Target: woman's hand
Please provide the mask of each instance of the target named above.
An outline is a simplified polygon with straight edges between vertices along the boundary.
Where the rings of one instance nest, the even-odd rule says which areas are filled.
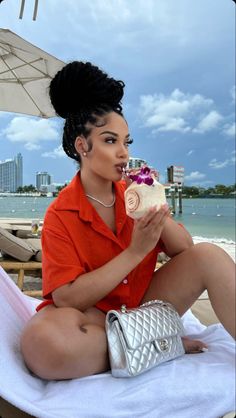
[[[154,248],[159,240],[164,226],[166,221],[169,216],[169,208],[167,204],[163,204],[157,212],[156,207],[151,208],[141,219],[135,220],[134,225],[131,241],[129,248],[130,251],[137,256],[138,255],[142,259]]]

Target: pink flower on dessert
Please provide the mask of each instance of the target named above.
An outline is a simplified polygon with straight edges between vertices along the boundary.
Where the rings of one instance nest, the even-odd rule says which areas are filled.
[[[131,180],[137,182],[137,184],[139,184],[143,183],[147,185],[152,185],[154,181],[150,174],[151,170],[147,167],[142,167],[139,173],[135,175],[130,174],[129,177]]]

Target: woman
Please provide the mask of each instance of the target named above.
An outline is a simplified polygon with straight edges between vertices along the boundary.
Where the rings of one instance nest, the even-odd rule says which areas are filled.
[[[203,291],[207,289],[215,312],[227,330],[233,335],[235,331],[233,315],[235,303],[234,280],[234,264],[228,255],[218,247],[208,244],[193,245],[190,235],[169,216],[168,206],[164,204],[158,212],[153,207],[137,222],[126,216],[124,205],[124,184],[120,181],[129,157],[128,148],[131,141],[127,123],[122,113],[121,101],[124,87],[123,82],[115,80],[90,63],[72,62],[57,73],[50,86],[50,98],[57,114],[66,119],[63,138],[63,147],[68,156],[79,162],[81,169],[74,178],[47,210],[42,236],[43,258],[43,291],[46,301],[41,304],[37,313],[27,325],[21,339],[22,352],[26,363],[33,372],[44,379],[62,379],[75,378],[103,372],[109,369],[106,338],[104,325],[106,312],[110,309],[119,309],[123,303],[129,308],[156,298],[171,302],[182,316]],[[199,352],[206,346],[202,342],[183,339],[186,352]],[[164,251],[172,259],[160,269],[154,272],[157,256],[159,251]]]

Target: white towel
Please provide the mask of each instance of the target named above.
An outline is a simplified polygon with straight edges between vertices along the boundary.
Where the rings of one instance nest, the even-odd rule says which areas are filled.
[[[106,373],[85,378],[63,381],[45,381],[32,375],[25,366],[19,348],[19,337],[26,322],[35,311],[35,307],[40,302],[22,294],[6,273],[0,267],[0,395],[15,406],[32,415],[39,418],[159,418],[167,417],[172,418],[217,418],[235,409],[235,384],[234,341],[221,325],[213,325],[207,328],[198,321],[189,310],[183,317],[184,325],[188,335],[206,342],[209,346],[209,351],[201,354],[187,355],[161,365],[135,378],[117,379],[112,377],[110,373]]]

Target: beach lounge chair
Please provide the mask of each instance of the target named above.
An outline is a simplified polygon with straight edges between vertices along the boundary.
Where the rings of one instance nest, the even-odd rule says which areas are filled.
[[[184,315],[183,320],[187,334],[195,338],[204,340],[209,346],[209,352],[196,355],[186,355],[161,365],[143,374],[132,379],[114,379],[109,372],[84,378],[64,381],[47,381],[40,379],[29,372],[23,361],[19,347],[19,338],[24,325],[35,311],[36,306],[40,301],[23,294],[4,270],[0,268],[0,315],[1,321],[0,334],[1,338],[0,351],[0,414],[3,418],[25,418],[30,416],[42,418],[108,418],[112,417],[127,418],[160,418],[164,417],[183,418],[198,418],[202,416],[206,418],[217,418],[222,416],[235,408],[234,386],[235,382],[234,355],[235,346],[233,340],[220,324],[216,324],[206,327],[189,311]]]
[[[25,275],[34,271],[41,274],[41,261],[36,261],[35,256],[41,257],[39,240],[27,241],[31,225],[20,225],[16,223],[5,225],[0,231],[0,247],[6,256],[0,262],[0,290],[0,316],[1,320],[0,335],[1,339],[0,350],[0,418],[25,418],[30,417],[55,418],[106,418],[110,417],[155,418],[166,416],[176,418],[198,418],[202,416],[206,418],[218,418],[235,408],[234,389],[235,372],[233,367],[234,357],[234,342],[220,324],[212,309],[206,292],[183,317],[184,324],[188,334],[205,341],[209,344],[209,352],[198,355],[189,355],[164,364],[134,379],[114,379],[110,373],[68,381],[48,382],[38,378],[29,372],[24,363],[19,348],[19,340],[21,331],[26,321],[33,315],[40,300],[26,295],[25,293],[38,296],[34,291],[25,291]],[[18,271],[17,287],[5,271]],[[210,325],[207,329],[205,325]]]
[[[42,290],[25,290],[24,286],[25,282],[25,275],[29,275],[33,276],[37,273],[37,277],[41,277],[42,261],[42,251],[40,238],[32,238],[31,230],[30,226],[22,225],[0,224],[0,249],[1,255],[0,260],[0,264],[4,269],[5,271],[18,272],[17,283],[18,287],[25,293],[31,296],[42,296]]]

